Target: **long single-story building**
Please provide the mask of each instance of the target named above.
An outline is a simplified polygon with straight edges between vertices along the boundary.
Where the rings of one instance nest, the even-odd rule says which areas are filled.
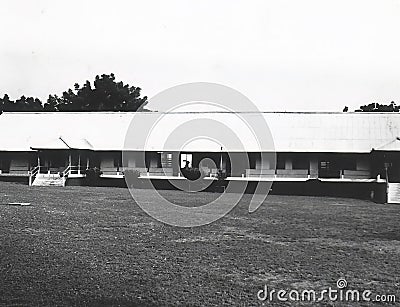
[[[370,197],[382,202],[400,202],[400,114],[390,113],[277,112],[264,112],[253,115],[263,116],[272,136],[276,155],[276,166],[260,165],[260,154],[271,149],[257,147],[255,142],[249,141],[243,145],[249,161],[247,168],[232,171],[228,154],[234,153],[211,143],[198,142],[187,147],[164,147],[161,135],[172,131],[181,123],[201,118],[210,118],[234,127],[238,116],[245,114],[251,120],[251,114],[222,112],[186,112],[164,113],[161,125],[154,133],[161,136],[144,148],[127,148],[146,159],[131,159],[123,166],[122,152],[126,149],[125,137],[133,117],[138,116],[143,120],[152,120],[161,114],[157,112],[126,113],[120,112],[6,112],[0,115],[0,180],[24,180],[31,185],[55,185],[84,184],[88,169],[99,169],[102,184],[117,185],[123,181],[126,168],[137,171],[141,180],[186,180],[181,171],[188,163],[195,168],[201,167],[200,162],[207,158],[212,164],[203,168],[207,180],[217,180],[218,172],[223,171],[225,181],[246,181],[253,184],[263,180],[273,181],[272,192],[283,193],[335,195],[342,192],[343,196]]]

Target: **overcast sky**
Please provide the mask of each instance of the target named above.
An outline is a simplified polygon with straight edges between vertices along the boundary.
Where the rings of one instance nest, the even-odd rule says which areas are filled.
[[[0,5],[0,69],[0,96],[7,92],[13,100],[22,95],[39,97],[44,102],[49,94],[60,94],[77,82],[81,84],[86,80],[93,80],[95,75],[114,72],[117,79],[142,88],[142,93],[150,97],[169,87],[183,83],[201,81],[220,83],[235,88],[247,96],[263,111],[275,110],[290,111],[312,110],[341,111],[345,105],[353,109],[364,103],[400,101],[400,0],[285,0],[239,1],[233,0],[169,1],[59,1],[3,0]]]

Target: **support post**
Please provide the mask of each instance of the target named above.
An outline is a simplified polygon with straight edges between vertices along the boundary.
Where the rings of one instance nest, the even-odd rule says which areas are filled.
[[[81,168],[80,170],[81,166],[81,160],[80,153],[78,153],[78,174],[79,176],[81,172]]]
[[[221,147],[220,160],[220,169],[222,172],[223,162],[222,153],[223,147]]]

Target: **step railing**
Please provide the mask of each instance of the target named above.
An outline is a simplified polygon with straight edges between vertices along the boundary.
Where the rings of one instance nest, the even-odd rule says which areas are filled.
[[[44,176],[50,179],[55,179],[62,178],[63,182],[64,186],[69,175],[74,174],[84,174],[85,168],[78,166],[72,166],[70,165],[65,168],[62,172],[57,172],[52,169],[48,167],[42,166],[36,166],[32,168],[29,172],[29,186],[32,186],[35,179],[39,176]]]
[[[72,174],[84,174],[85,170],[85,168],[80,166],[74,166],[70,165],[66,167],[62,173],[63,178],[64,177],[67,177]]]
[[[63,182],[63,184],[65,187],[68,177],[73,174],[80,175],[86,174],[85,173],[85,168],[80,166],[76,166],[68,165],[64,170],[60,175],[61,175]]]
[[[62,177],[65,178],[67,178],[71,173],[72,166],[67,166],[62,173]]]
[[[33,168],[29,171],[29,186],[33,186],[32,185],[37,175],[40,171],[40,166],[37,166]]]

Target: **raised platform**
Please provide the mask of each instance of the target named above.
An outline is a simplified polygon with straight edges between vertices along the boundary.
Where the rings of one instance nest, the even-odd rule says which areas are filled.
[[[29,173],[0,173],[0,177],[29,177]]]

